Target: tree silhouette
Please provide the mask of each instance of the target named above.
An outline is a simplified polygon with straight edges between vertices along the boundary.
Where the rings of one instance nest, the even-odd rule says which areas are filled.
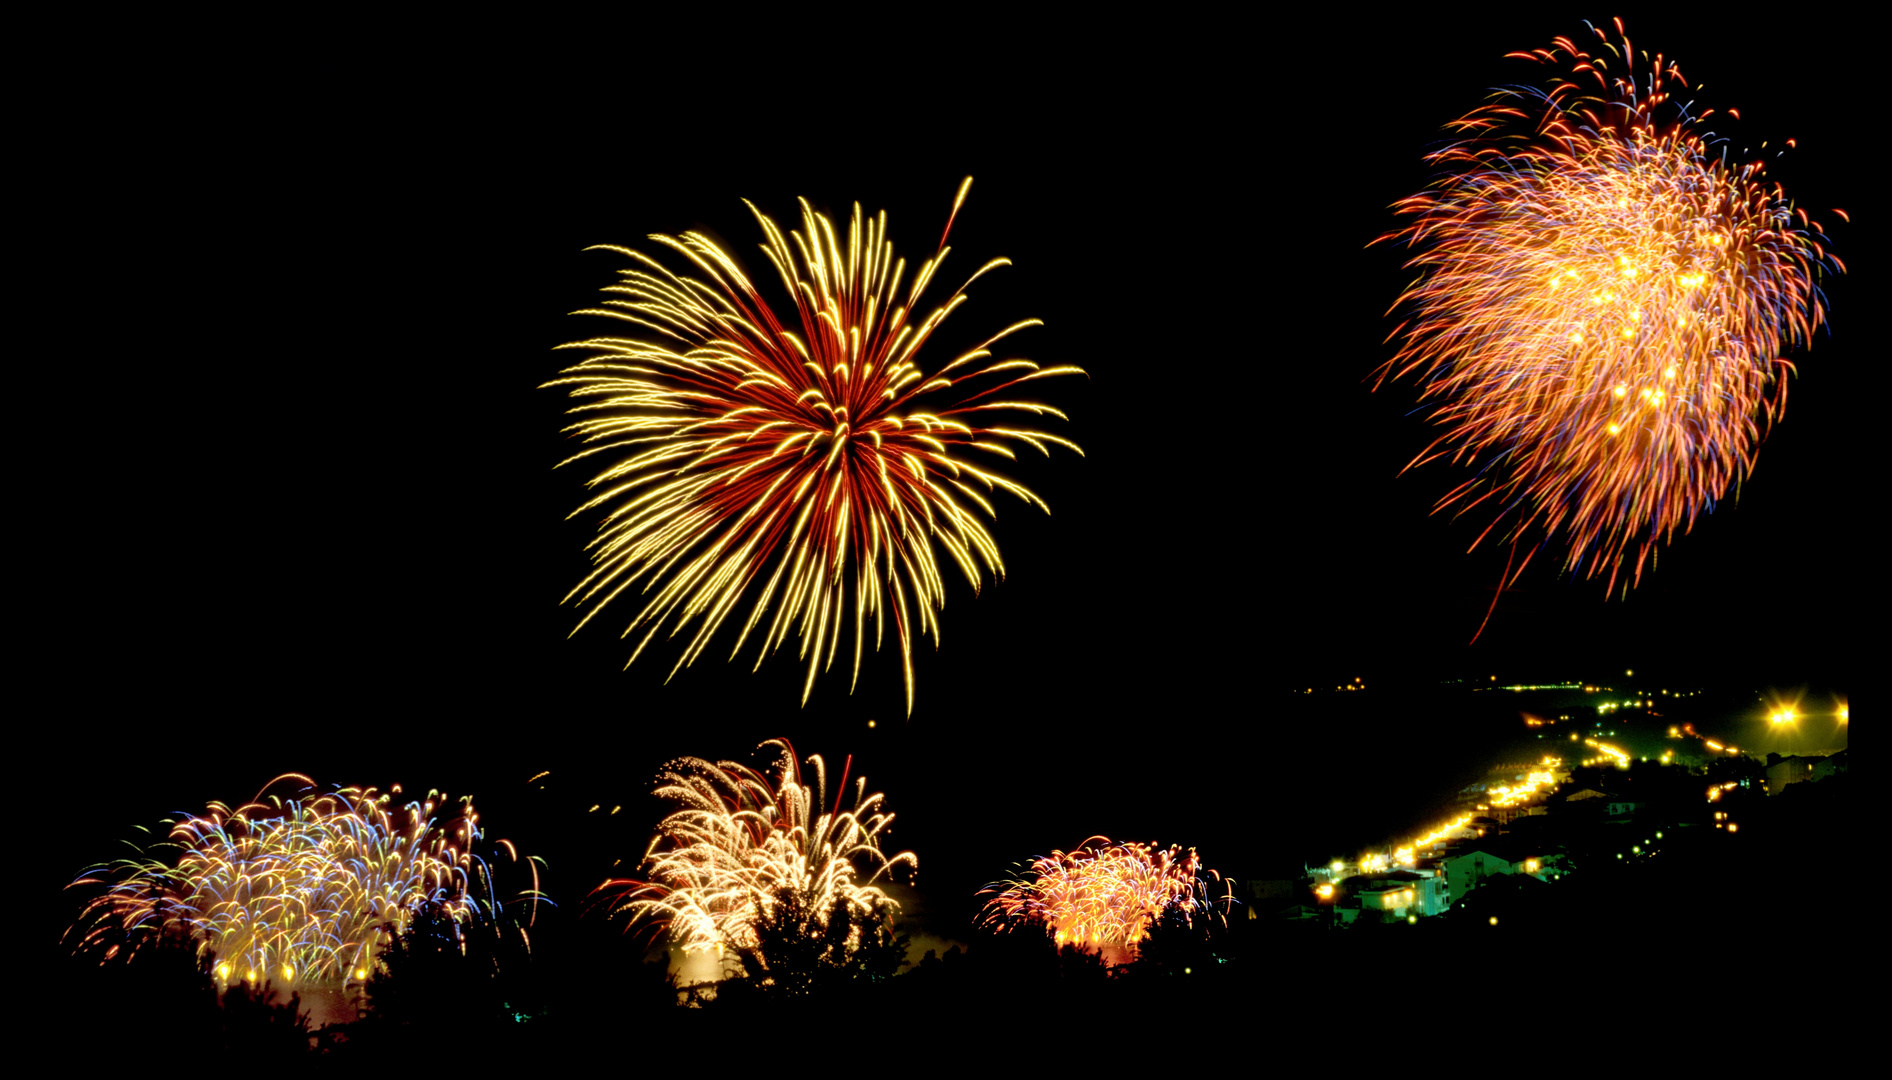
[[[825,912],[817,909],[806,891],[784,885],[759,904],[752,926],[753,940],[730,948],[741,971],[718,985],[717,1000],[728,1002],[805,1000],[814,997],[857,992],[893,977],[906,963],[907,936],[894,934],[894,904],[880,899],[870,905],[851,904],[839,896]]]
[[[368,1028],[441,1031],[481,1024],[514,1024],[543,1013],[542,997],[532,975],[530,956],[521,928],[507,919],[456,919],[444,909],[430,907],[417,910],[405,930],[384,945],[376,977],[368,985],[368,1007],[360,1035],[376,1037]]]
[[[184,923],[165,923],[100,965],[83,958],[72,961],[64,971],[63,997],[70,1002],[56,1031],[64,1047],[83,1046],[93,1054],[145,1054],[187,1036],[198,1049],[239,1054],[238,1060],[263,1063],[308,1056],[313,1050],[309,1016],[301,1010],[299,996],[276,1002],[272,987],[238,982],[221,991],[212,973],[217,956],[204,950]],[[27,1040],[53,1037],[54,1030],[27,1032]]]

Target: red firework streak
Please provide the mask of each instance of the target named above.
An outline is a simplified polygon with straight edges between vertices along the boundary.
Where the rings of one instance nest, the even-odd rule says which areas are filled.
[[[579,628],[627,591],[642,602],[623,634],[646,627],[627,667],[664,626],[689,637],[671,675],[701,654],[731,612],[761,582],[729,657],[761,626],[757,665],[794,632],[807,667],[804,705],[816,674],[832,665],[847,621],[854,623],[853,682],[869,630],[878,649],[890,610],[902,657],[909,716],[915,695],[911,650],[914,626],[937,637],[944,587],[936,544],[979,589],[983,566],[1002,578],[1005,566],[980,514],[996,516],[988,495],[1000,488],[1048,510],[1031,490],[968,461],[970,450],[1014,459],[1014,445],[1079,447],[1064,437],[1003,424],[1007,416],[1066,416],[1056,408],[1007,395],[1021,383],[1082,370],[996,356],[993,345],[1040,320],[1015,322],[927,376],[914,357],[975,280],[1010,260],[994,258],[918,324],[909,320],[950,249],[944,243],[971,181],[961,185],[938,250],[903,286],[906,268],[886,239],[886,212],[867,220],[856,203],[844,238],[802,199],[802,231],[786,234],[749,203],[765,234],[764,250],[794,301],[798,326],[786,328],[735,261],[701,233],[650,237],[686,257],[702,276],[681,277],[640,251],[600,244],[633,260],[601,307],[582,310],[630,323],[651,338],[597,337],[560,346],[593,354],[546,385],[570,387],[576,420],[565,430],[587,446],[561,465],[599,454],[622,455],[588,482],[593,494],[574,514],[605,511],[589,549],[594,569],[565,599],[586,608]]]

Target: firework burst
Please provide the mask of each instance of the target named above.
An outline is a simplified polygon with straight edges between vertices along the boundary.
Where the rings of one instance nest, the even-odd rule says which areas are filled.
[[[1809,340],[1825,315],[1815,276],[1844,266],[1827,252],[1820,225],[1763,179],[1761,162],[1735,163],[1699,125],[1713,116],[1672,98],[1687,83],[1674,63],[1597,32],[1593,54],[1560,37],[1551,48],[1514,54],[1558,69],[1549,89],[1507,88],[1450,127],[1459,138],[1427,158],[1444,172],[1430,190],[1395,204],[1412,221],[1387,237],[1419,249],[1408,264],[1423,272],[1400,298],[1409,314],[1393,335],[1404,340],[1378,377],[1415,375],[1444,434],[1406,467],[1444,456],[1477,464],[1479,472],[1440,499],[1435,510],[1497,510],[1473,547],[1507,519],[1510,542],[1535,529],[1567,537],[1566,571],[1607,575],[1606,592],[1638,583],[1645,561],[1752,471],[1760,442],[1784,409],[1790,364],[1780,351]]]
[[[672,763],[663,773],[655,794],[678,805],[661,823],[641,865],[642,879],[604,881],[596,894],[607,899],[614,914],[628,914],[631,924],[662,932],[687,951],[754,948],[758,941],[757,926],[786,901],[812,920],[811,930],[824,933],[835,916],[850,919],[849,937],[898,906],[875,883],[899,866],[917,869],[917,857],[908,851],[888,858],[879,846],[894,817],[880,810],[884,795],[867,793],[865,777],[857,780],[852,807],[842,810],[850,758],[832,807],[826,801],[825,765],[818,755],[808,758],[816,773],[815,787],[803,785],[794,749],[784,740],[762,743],[779,751],[776,780],[739,763],[686,758]]]
[[[985,925],[1010,928],[1023,924],[1041,924],[1058,944],[1093,945],[1133,944],[1148,937],[1152,925],[1173,914],[1192,926],[1196,917],[1216,917],[1216,904],[1224,905],[1219,915],[1226,922],[1226,907],[1233,897],[1212,898],[1195,849],[1184,852],[1175,845],[1162,851],[1137,843],[1113,843],[1103,836],[1089,838],[1068,854],[1058,851],[1034,861],[1020,878],[987,886],[983,894],[991,896],[980,919]],[[1215,870],[1205,871],[1217,883],[1222,879]]]
[[[288,773],[266,785],[254,800],[234,809],[220,803],[171,824],[167,840],[134,857],[88,869],[73,885],[100,888],[68,935],[76,950],[106,960],[131,956],[170,930],[195,940],[200,955],[215,958],[213,971],[220,983],[271,981],[290,986],[361,983],[375,972],[379,948],[423,909],[447,916],[459,925],[496,922],[491,865],[478,851],[482,836],[471,800],[430,791],[425,799],[398,804],[390,794],[355,787],[316,793],[314,780]],[[286,799],[269,791],[287,780],[299,786],[296,797]],[[498,841],[517,862],[511,842]]]
[[[578,419],[565,430],[588,445],[561,465],[605,453],[623,455],[588,482],[594,493],[574,514],[602,512],[589,574],[565,599],[587,609],[573,633],[626,591],[641,599],[623,635],[645,628],[627,667],[667,624],[673,637],[694,624],[671,675],[698,657],[751,588],[761,585],[729,653],[732,660],[760,627],[756,665],[794,633],[805,665],[804,704],[818,672],[831,666],[851,620],[854,682],[868,634],[878,650],[890,614],[903,663],[908,714],[913,706],[912,638],[930,631],[937,646],[945,585],[936,545],[978,590],[983,568],[1003,577],[999,548],[979,515],[996,514],[988,495],[1002,490],[1049,510],[1029,489],[972,463],[972,452],[1012,458],[1019,443],[1049,454],[1051,444],[1078,450],[1068,439],[1007,422],[1006,416],[1066,416],[1054,407],[1006,396],[1023,383],[1082,370],[994,356],[993,345],[1040,320],[1014,323],[927,376],[916,356],[975,280],[1010,260],[990,260],[923,321],[912,317],[949,250],[950,215],[937,252],[908,281],[887,237],[886,214],[864,219],[858,203],[844,235],[803,200],[802,231],[787,233],[749,204],[766,237],[763,249],[795,303],[795,329],[785,326],[734,260],[701,233],[650,237],[690,261],[703,277],[680,276],[641,252],[600,244],[635,261],[601,307],[578,312],[611,317],[658,335],[652,340],[601,336],[560,346],[594,353],[547,385],[568,387]]]

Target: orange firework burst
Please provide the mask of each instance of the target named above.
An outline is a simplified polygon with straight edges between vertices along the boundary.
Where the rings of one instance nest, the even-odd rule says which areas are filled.
[[[1633,586],[1653,552],[1752,471],[1759,444],[1784,409],[1790,364],[1780,352],[1808,341],[1825,316],[1816,275],[1845,267],[1826,251],[1820,225],[1763,180],[1761,162],[1733,163],[1695,128],[1714,111],[1693,115],[1671,96],[1671,85],[1688,85],[1672,61],[1637,53],[1598,30],[1594,56],[1561,37],[1549,49],[1510,54],[1560,68],[1549,90],[1506,89],[1450,127],[1461,138],[1427,157],[1446,171],[1430,190],[1395,205],[1414,220],[1388,237],[1421,249],[1408,264],[1424,271],[1400,299],[1411,312],[1394,334],[1405,340],[1378,376],[1416,374],[1444,434],[1407,467],[1442,456],[1478,463],[1480,470],[1437,502],[1461,513],[1488,501],[1499,512],[1472,547],[1508,518],[1512,544],[1533,527],[1568,537],[1567,569]],[[1620,574],[1633,548],[1633,573]]]
[[[1018,880],[993,884],[984,891],[992,895],[982,918],[987,925],[1014,926],[1023,923],[1041,923],[1059,945],[1133,944],[1148,937],[1151,926],[1173,913],[1192,926],[1196,915],[1210,915],[1217,901],[1209,898],[1207,882],[1198,877],[1201,862],[1193,847],[1185,854],[1176,845],[1162,851],[1137,843],[1116,843],[1095,835],[1067,854],[1059,851],[1035,860]],[[1206,873],[1219,882],[1220,874],[1210,869]]]
[[[1022,382],[1081,370],[995,357],[990,348],[1038,319],[1012,324],[927,376],[915,356],[976,278],[1010,260],[990,260],[924,321],[910,317],[946,255],[951,214],[938,251],[902,286],[906,267],[886,240],[886,215],[865,219],[857,203],[844,238],[803,200],[803,231],[786,234],[750,204],[767,240],[763,248],[797,306],[798,329],[785,328],[735,261],[701,233],[651,237],[686,257],[706,278],[681,277],[641,252],[604,245],[642,264],[624,271],[605,307],[579,312],[616,318],[660,335],[656,342],[604,336],[562,346],[595,353],[548,385],[569,386],[578,420],[567,429],[589,445],[565,463],[609,451],[625,455],[589,481],[596,493],[574,513],[603,510],[590,573],[566,598],[588,606],[579,627],[628,589],[645,597],[624,633],[648,626],[626,666],[667,623],[673,636],[696,623],[674,671],[698,657],[751,586],[762,583],[729,656],[762,624],[757,664],[794,632],[807,667],[804,704],[818,671],[831,665],[851,614],[855,681],[866,636],[880,644],[889,610],[901,651],[909,715],[913,705],[913,629],[937,635],[945,587],[935,543],[979,589],[982,566],[1003,577],[998,547],[978,515],[996,512],[985,494],[1001,489],[1045,507],[1027,488],[970,463],[966,450],[1013,457],[1012,444],[1077,446],[1053,434],[1002,424],[1005,414],[1065,415],[1050,406],[1003,396]],[[955,215],[971,183],[968,178],[954,203]]]

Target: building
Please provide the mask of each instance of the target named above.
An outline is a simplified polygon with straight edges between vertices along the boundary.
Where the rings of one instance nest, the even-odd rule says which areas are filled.
[[[1543,816],[1547,814],[1548,807],[1540,802],[1527,805],[1496,807],[1489,810],[1492,817],[1501,827],[1508,827],[1516,820],[1527,817]]]
[[[1421,916],[1431,916],[1441,914],[1450,908],[1450,901],[1444,877],[1435,872],[1416,870],[1412,872],[1423,876],[1417,886],[1418,899],[1415,913]]]
[[[1412,886],[1399,883],[1387,883],[1360,890],[1356,895],[1363,912],[1374,911],[1382,912],[1393,918],[1405,918],[1415,903],[1416,891]]]
[[[1350,899],[1356,902],[1361,910],[1383,912],[1394,918],[1438,915],[1449,909],[1450,903],[1443,878],[1433,870],[1419,869],[1387,872],[1350,878],[1344,885]]]
[[[1799,756],[1781,757],[1770,753],[1765,771],[1768,795],[1778,795],[1790,784],[1820,779],[1846,769],[1844,763],[1834,764],[1832,758]]]
[[[1503,874],[1507,875],[1514,872],[1512,862],[1480,847],[1445,859],[1445,874],[1449,890],[1448,902],[1457,903],[1486,879]]]
[[[1544,881],[1565,872],[1564,857],[1558,853],[1548,853],[1511,842],[1501,842],[1470,849],[1444,860],[1446,882],[1449,887],[1449,904],[1455,904],[1485,881],[1494,877],[1522,874]]]
[[[1583,788],[1568,794],[1563,801],[1567,805],[1582,805],[1585,809],[1610,818],[1632,816],[1644,805],[1642,800],[1593,788]]]

